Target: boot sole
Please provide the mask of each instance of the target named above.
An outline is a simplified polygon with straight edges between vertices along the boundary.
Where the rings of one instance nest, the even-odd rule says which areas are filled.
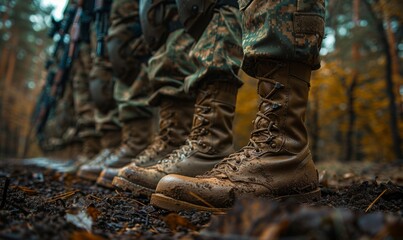
[[[84,172],[80,171],[78,171],[77,176],[84,179],[91,181],[96,182],[99,176],[99,174],[89,173]]]
[[[175,198],[168,197],[162,194],[156,193],[151,196],[150,204],[167,210],[178,212],[184,210],[193,210],[211,212],[215,214],[224,214],[233,208],[215,208],[202,206],[174,199]],[[294,195],[289,195],[273,198],[271,200],[283,201],[288,199],[292,199],[297,201],[301,203],[308,202],[313,200],[320,199],[321,195],[320,189],[316,189],[316,190],[306,193]]]
[[[100,177],[98,177],[96,181],[97,185],[110,189],[114,189],[115,188],[112,184],[112,180],[107,178],[103,178],[101,175]]]
[[[168,197],[162,194],[161,194],[156,193],[151,196],[150,204],[166,210],[178,212],[184,210],[195,210],[200,211],[211,212],[217,214],[223,214],[230,210],[232,208],[216,208],[206,207],[190,203],[187,202],[174,199],[175,198]]]
[[[142,196],[151,197],[151,195],[155,193],[155,190],[139,185],[135,184],[124,178],[120,177],[115,177],[113,180],[112,185],[122,190],[127,192],[131,192],[133,196]]]

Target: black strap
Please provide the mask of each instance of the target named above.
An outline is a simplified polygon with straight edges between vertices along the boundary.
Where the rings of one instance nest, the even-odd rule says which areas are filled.
[[[219,7],[227,6],[228,5],[239,9],[238,1],[236,0],[218,0],[216,6],[216,7],[220,8]]]

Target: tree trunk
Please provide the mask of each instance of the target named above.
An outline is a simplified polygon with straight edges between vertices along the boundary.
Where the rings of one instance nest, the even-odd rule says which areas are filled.
[[[346,91],[347,101],[347,108],[348,124],[345,142],[345,156],[343,160],[347,162],[351,161],[353,160],[354,150],[354,137],[355,129],[356,115],[354,106],[355,104],[355,91],[358,77],[358,73],[356,72],[355,72],[351,83],[347,89]]]
[[[347,124],[348,124],[346,135],[345,150],[345,154],[344,161],[348,162],[353,160],[354,152],[354,143],[355,143],[354,139],[356,116],[354,105],[355,105],[355,91],[357,84],[359,76],[358,66],[357,65],[360,59],[360,54],[359,50],[360,46],[358,42],[354,42],[352,46],[352,59],[354,60],[355,64],[353,71],[351,82],[350,84],[347,83],[347,79],[345,79],[345,83],[347,100],[347,110],[348,120]],[[353,0],[353,17],[354,27],[358,27],[359,23],[359,0]]]
[[[379,31],[382,31],[381,39],[385,49],[386,60],[385,69],[386,77],[385,75],[386,87],[386,93],[389,100],[390,124],[390,128],[392,136],[394,153],[395,153],[395,157],[399,160],[403,160],[403,157],[401,149],[401,141],[399,132],[397,107],[396,103],[396,99],[394,89],[395,89],[393,80],[392,67],[392,57],[390,53],[391,49],[384,30],[383,24],[378,24]]]
[[[379,33],[381,43],[384,47],[385,56],[386,60],[385,69],[385,74],[386,92],[389,102],[390,124],[389,122],[393,145],[393,149],[395,156],[397,160],[403,160],[403,154],[401,148],[401,139],[398,121],[398,110],[393,79],[393,56],[392,52],[394,47],[389,44],[395,39],[388,39],[388,34],[386,30],[385,30],[383,18],[377,17],[375,11],[372,7],[371,3],[367,0],[363,2],[365,3],[370,13],[376,22],[376,26]],[[388,21],[387,16],[386,19]]]

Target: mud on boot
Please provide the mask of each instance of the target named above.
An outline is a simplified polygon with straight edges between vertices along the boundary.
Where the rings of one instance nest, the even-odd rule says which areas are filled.
[[[178,148],[161,160],[155,165],[147,168],[139,167],[134,165],[129,168],[122,169],[114,180],[114,185],[127,190],[132,191],[134,195],[143,195],[150,196],[154,191],[160,179],[169,174],[178,174],[186,176],[194,176],[202,174],[211,169],[221,160],[225,157],[234,152],[233,146],[232,125],[234,116],[236,99],[238,88],[237,82],[217,81],[213,82],[206,82],[198,89],[191,132],[185,144]]]
[[[195,178],[177,175],[169,175],[161,179],[154,194],[151,199],[151,204],[170,210],[176,210],[193,209],[207,211],[222,211],[232,207],[237,198],[269,198],[273,199],[288,198],[296,198],[304,201],[319,198],[320,194],[317,171],[314,165],[308,146],[308,137],[304,122],[308,97],[311,69],[308,65],[290,62],[280,62],[268,60],[260,60],[257,65],[258,91],[260,102],[249,144],[237,152],[224,159],[209,172]]]

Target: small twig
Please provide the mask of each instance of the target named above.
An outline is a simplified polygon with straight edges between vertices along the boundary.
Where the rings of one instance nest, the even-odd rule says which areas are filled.
[[[387,192],[387,189],[385,189],[375,200],[371,203],[365,211],[365,213],[367,213],[379,199]]]
[[[35,190],[33,190],[27,187],[21,186],[16,186],[15,188],[19,190],[24,192],[25,193],[29,195],[34,195],[39,193]]]
[[[142,206],[143,206],[147,205],[135,199],[131,199],[131,201],[136,203]]]
[[[120,192],[116,189],[115,191],[117,195],[114,196],[109,199],[120,199],[124,200],[129,199],[127,202],[134,202],[142,206],[143,206],[147,205],[135,199],[129,198],[131,199],[127,198],[128,197],[122,195],[121,192]]]
[[[87,196],[90,198],[92,198],[99,202],[100,201],[102,201],[102,199],[95,196],[91,194]]]
[[[10,179],[6,177],[5,180],[2,196],[2,200],[0,205],[0,209],[3,209],[5,207],[7,195],[8,188],[10,183]]]
[[[81,191],[79,190],[73,190],[75,191],[66,192],[68,193],[63,193],[59,195],[49,198],[46,202],[51,203],[56,201],[60,199],[66,199],[70,197],[75,195],[77,193]]]

